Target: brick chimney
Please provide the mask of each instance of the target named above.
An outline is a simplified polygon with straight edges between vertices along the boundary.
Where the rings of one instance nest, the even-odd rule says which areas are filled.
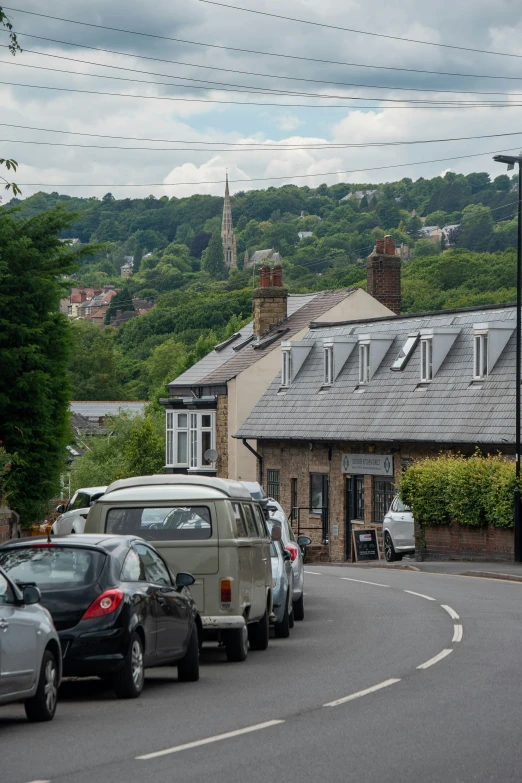
[[[274,325],[287,317],[287,306],[288,290],[282,286],[282,270],[280,266],[273,267],[272,279],[269,266],[262,266],[260,273],[260,287],[255,290],[253,296],[254,324],[254,337],[261,337]]]
[[[387,235],[383,239],[377,240],[374,250],[367,258],[367,292],[396,314],[400,314],[401,308],[401,258],[395,255],[395,243],[391,236]]]

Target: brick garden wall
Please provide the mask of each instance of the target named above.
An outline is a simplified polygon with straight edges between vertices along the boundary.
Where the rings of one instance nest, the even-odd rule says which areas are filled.
[[[0,541],[5,540],[11,538],[11,532],[12,528],[11,523],[11,510],[4,506],[0,506]]]
[[[416,559],[421,560],[461,560],[509,562],[514,560],[513,547],[513,530],[509,530],[490,527],[486,528],[474,528],[466,526],[443,526],[425,527],[424,532],[424,546],[420,546],[421,532],[418,525],[416,525],[417,552]]]

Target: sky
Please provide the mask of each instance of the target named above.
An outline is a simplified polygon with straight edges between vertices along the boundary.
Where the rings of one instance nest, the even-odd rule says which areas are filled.
[[[223,3],[319,23],[314,25],[254,14],[198,0],[157,0],[153,3],[131,3],[120,0],[21,0],[20,4],[6,8],[23,50],[14,57],[9,53],[7,33],[0,33],[0,157],[18,160],[16,179],[25,197],[39,191],[101,197],[109,191],[116,197],[221,195],[227,170],[232,193],[290,183],[315,187],[323,183],[373,183],[439,175],[447,171],[504,173],[504,167],[491,161],[494,152],[522,150],[522,17],[518,0],[432,0],[428,5],[412,1],[306,0],[227,0]],[[428,140],[519,132],[518,136],[432,143]],[[322,24],[391,36],[387,38],[317,26]],[[392,37],[443,44],[439,46],[396,40]],[[492,54],[454,49],[450,46],[499,52]],[[63,17],[68,22],[22,12]],[[394,146],[364,146],[393,141]],[[508,105],[472,105],[494,101]]]

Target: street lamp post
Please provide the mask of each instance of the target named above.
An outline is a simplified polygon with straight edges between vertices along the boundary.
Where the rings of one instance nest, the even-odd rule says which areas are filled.
[[[514,558],[516,562],[522,562],[522,541],[520,495],[520,462],[521,440],[521,371],[522,327],[521,317],[522,297],[522,152],[519,156],[498,155],[494,156],[493,160],[508,164],[508,170],[512,170],[518,163],[518,231],[517,254],[517,295],[516,318],[516,403],[515,434],[516,479],[514,493]]]

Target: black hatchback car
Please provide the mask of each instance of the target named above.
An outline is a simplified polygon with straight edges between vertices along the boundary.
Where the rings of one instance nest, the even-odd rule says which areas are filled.
[[[0,565],[14,582],[36,584],[42,593],[41,603],[50,611],[62,645],[64,676],[100,676],[109,682],[118,697],[125,698],[138,697],[144,685],[144,671],[148,666],[177,665],[179,681],[195,681],[199,679],[199,633],[201,622],[194,602],[186,588],[195,582],[190,574],[180,573],[174,578],[167,565],[155,549],[142,539],[132,536],[84,534],[44,539],[40,538],[12,540],[0,547]]]

